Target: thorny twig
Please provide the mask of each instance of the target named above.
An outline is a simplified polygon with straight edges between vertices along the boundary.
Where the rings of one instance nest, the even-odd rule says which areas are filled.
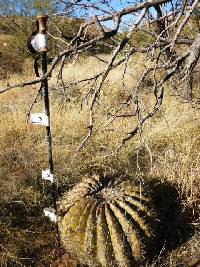
[[[95,104],[100,92],[105,80],[110,72],[113,66],[113,64],[119,52],[121,52],[128,42],[130,40],[132,33],[129,33],[127,37],[123,38],[115,50],[112,57],[105,70],[103,74],[102,73],[102,78],[99,85],[94,92],[93,96],[92,97],[91,103],[89,107],[89,124],[88,128],[89,130],[86,136],[78,148],[78,151],[80,151],[92,135],[94,124],[94,108]],[[137,27],[144,17],[147,11],[146,6],[143,11],[139,17],[137,18],[134,26],[133,29],[136,29]],[[115,31],[114,29],[114,33],[119,27],[120,20],[120,16],[118,14],[117,19],[117,25]],[[102,27],[101,30],[102,31],[103,31]],[[99,21],[98,22],[100,25]]]

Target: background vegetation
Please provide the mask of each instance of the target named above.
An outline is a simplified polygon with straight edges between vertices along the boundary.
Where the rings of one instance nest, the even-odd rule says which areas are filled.
[[[96,123],[93,135],[89,143],[78,153],[77,149],[87,132],[87,95],[90,88],[88,84],[74,84],[65,88],[56,81],[56,76],[52,77],[50,84],[50,91],[52,122],[53,152],[55,167],[55,174],[58,180],[58,197],[62,196],[63,192],[77,183],[84,174],[119,175],[125,175],[140,182],[146,181],[150,188],[154,188],[154,199],[162,218],[159,231],[160,236],[157,244],[155,256],[147,266],[189,266],[200,259],[200,160],[200,126],[199,105],[185,100],[175,95],[171,84],[166,84],[164,102],[158,113],[149,121],[138,135],[124,146],[116,156],[113,153],[123,136],[132,129],[132,123],[137,119],[132,115],[132,106],[127,106],[123,113],[127,115],[118,114],[118,118],[111,123],[117,107],[127,99],[128,93],[122,85],[123,68],[118,67],[109,74],[104,85],[104,89],[95,111],[95,117]],[[6,266],[59,266],[59,261],[55,247],[55,227],[43,215],[43,209],[53,203],[50,196],[51,186],[46,182],[41,180],[41,171],[47,167],[46,147],[43,127],[29,125],[26,117],[33,99],[37,93],[38,85],[34,85],[29,88],[15,89],[0,95],[0,111],[1,115],[0,124],[0,206],[0,265]],[[14,24],[4,24],[6,20],[2,16],[0,23],[0,53],[1,60],[0,73],[1,77],[0,88],[9,83],[13,83],[34,77],[32,62],[24,45],[27,35],[33,27],[31,13],[24,17],[16,12],[8,19]],[[66,65],[63,75],[66,84],[98,73],[106,67],[104,63],[87,54]],[[126,85],[133,85],[137,83],[137,78],[150,63],[148,58],[135,54],[128,65],[128,71],[132,74],[126,77]],[[141,93],[143,103],[153,103],[153,95],[149,93],[152,85],[152,78],[150,75]],[[67,27],[65,21],[61,19],[60,23],[67,35],[74,35],[81,21],[69,20]],[[198,65],[194,79],[194,95],[198,101],[199,91]],[[43,107],[43,101],[41,96],[34,106],[33,112],[40,112]],[[144,33],[137,33],[138,42],[146,43],[146,38]],[[76,260],[70,263],[69,258],[65,255],[65,266],[76,266]],[[100,50],[98,55],[107,60],[109,56]],[[27,32],[22,32],[20,25],[26,25]],[[189,25],[197,30],[196,24],[195,20]],[[52,40],[51,50],[56,49]]]
[[[198,214],[200,205],[199,192],[199,181],[200,177],[199,156],[200,141],[199,130],[200,126],[199,115],[199,110],[192,107],[191,104],[182,102],[169,94],[165,98],[164,105],[156,117],[148,123],[141,137],[139,136],[128,144],[118,156],[108,156],[108,152],[113,150],[124,132],[128,131],[130,125],[125,123],[126,118],[120,118],[112,125],[105,130],[104,126],[108,122],[104,110],[109,109],[111,113],[114,102],[121,102],[125,97],[125,92],[121,91],[120,77],[113,73],[108,79],[105,91],[96,114],[97,127],[90,143],[81,152],[77,153],[77,148],[84,136],[87,123],[87,109],[81,109],[82,88],[78,87],[67,94],[67,102],[63,102],[62,95],[56,91],[51,93],[51,102],[53,141],[53,152],[55,163],[55,174],[59,182],[59,195],[78,181],[83,174],[94,173],[113,175],[121,173],[137,179],[144,179],[151,183],[158,183],[161,189],[167,183],[169,184],[164,195],[163,205],[169,205],[165,220],[170,223],[165,238],[170,238],[179,234],[178,244],[174,244],[176,239],[169,240],[169,251],[160,258],[155,260],[155,266],[177,266],[182,263],[184,267],[191,262],[199,259],[199,219]],[[44,128],[32,126],[26,122],[26,114],[37,88],[33,87],[30,89],[14,90],[1,96],[1,121],[0,125],[1,145],[1,223],[2,250],[1,258],[2,264],[11,261],[16,261],[19,265],[36,266],[46,266],[55,258],[54,251],[54,232],[48,220],[43,217],[42,210],[51,203],[50,194],[50,186],[45,182],[41,180],[41,170],[46,168],[46,145],[44,139]],[[87,58],[73,65],[69,65],[63,76],[71,82],[76,77],[86,77],[89,68],[97,72],[102,67],[92,58]],[[135,57],[129,67],[136,74],[142,70],[143,59]],[[186,221],[176,213],[169,218],[169,213],[174,205],[174,199],[178,204],[180,213],[186,216]],[[32,73],[24,72],[22,76],[12,76],[11,82],[16,79],[23,79]],[[35,111],[41,111],[42,99],[35,107]],[[138,59],[141,63],[137,70],[133,67]],[[144,87],[144,97],[148,102],[150,97],[146,95]],[[135,83],[133,78],[129,83]]]

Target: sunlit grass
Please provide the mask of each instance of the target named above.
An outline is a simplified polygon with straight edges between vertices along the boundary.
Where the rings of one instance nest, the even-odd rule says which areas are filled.
[[[84,87],[80,85],[73,86],[66,91],[68,102],[62,103],[62,92],[51,92],[50,96],[52,120],[53,154],[55,166],[55,175],[58,180],[59,190],[61,191],[77,182],[84,173],[99,173],[105,175],[122,172],[134,178],[141,178],[150,180],[155,178],[162,182],[168,182],[176,187],[185,205],[193,208],[199,206],[200,174],[199,154],[200,144],[200,137],[199,132],[200,128],[199,111],[191,107],[190,103],[181,103],[179,99],[172,96],[167,91],[161,109],[155,116],[147,122],[143,129],[142,134],[135,137],[122,148],[117,155],[113,154],[123,138],[134,126],[137,121],[135,117],[125,118],[117,118],[113,123],[109,123],[118,106],[124,101],[130,92],[123,89],[121,76],[122,67],[111,73],[108,78],[95,108],[95,125],[93,135],[85,147],[78,153],[77,149],[87,133],[88,119],[88,108],[86,100],[82,101],[89,87]],[[37,208],[41,212],[37,214],[39,222],[42,215],[42,210],[44,206],[51,203],[48,186],[41,178],[41,170],[47,168],[47,161],[45,137],[45,129],[41,126],[33,126],[27,123],[27,112],[40,86],[36,85],[31,87],[16,89],[0,95],[0,109],[1,113],[0,132],[1,202],[4,208],[14,201],[23,201],[26,207],[27,216],[31,217],[31,211]],[[100,64],[93,57],[67,66],[63,74],[66,83],[94,75],[103,70],[104,63]],[[131,90],[144,67],[143,58],[134,58],[128,69],[130,74],[126,78],[127,87]],[[9,249],[10,244],[13,243],[12,256],[18,259],[22,253],[13,240],[6,242],[7,233],[1,229],[0,232],[5,238],[3,242],[4,252]],[[189,254],[192,259],[192,247],[186,246],[185,253],[169,254],[169,259],[176,258],[177,262]],[[22,76],[13,75],[8,82],[12,84],[30,78],[28,69]],[[153,97],[148,95],[148,87],[143,94],[143,101],[149,109],[153,102]],[[33,112],[41,112],[43,108],[43,99],[39,97],[38,102],[34,107]],[[47,240],[41,236],[34,243],[37,248],[37,242],[44,244]],[[132,113],[135,109],[131,105],[122,111]],[[29,246],[29,236],[25,236],[24,241],[24,247]],[[135,68],[135,62],[141,61],[140,67]],[[55,76],[50,82],[50,89],[55,82]],[[9,224],[7,231],[15,231]],[[4,86],[6,82],[1,81],[0,86]],[[30,256],[30,251],[24,253]],[[39,225],[38,231],[42,230]],[[17,240],[21,239],[20,235]]]

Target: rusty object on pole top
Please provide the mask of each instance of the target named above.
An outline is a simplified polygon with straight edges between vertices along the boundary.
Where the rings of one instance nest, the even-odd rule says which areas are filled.
[[[47,29],[47,22],[48,16],[46,15],[39,15],[37,16],[38,28],[38,32],[41,33],[46,33]]]
[[[48,16],[46,15],[39,15],[38,14],[36,23],[37,25],[37,31],[38,31],[37,35],[39,48],[39,52],[43,53],[47,53],[48,52],[47,43],[47,33],[46,35],[47,27],[47,22]]]
[[[27,47],[29,51],[33,54],[42,53],[46,53],[48,52],[47,43],[47,22],[48,16],[46,15],[38,15],[36,18],[36,31],[33,31],[31,35],[27,40]],[[37,76],[38,78],[38,75]]]

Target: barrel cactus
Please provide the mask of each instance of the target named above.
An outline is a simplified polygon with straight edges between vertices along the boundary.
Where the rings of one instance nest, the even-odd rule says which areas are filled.
[[[63,245],[68,252],[77,256],[80,262],[89,266],[104,266],[108,267],[119,266],[138,266],[143,260],[146,248],[151,241],[153,236],[153,230],[151,226],[154,219],[154,212],[152,211],[150,199],[144,195],[141,187],[134,185],[131,181],[109,182],[105,178],[101,179],[98,175],[89,178],[85,178],[70,191],[63,196],[59,203],[59,212],[58,221],[60,234]]]

